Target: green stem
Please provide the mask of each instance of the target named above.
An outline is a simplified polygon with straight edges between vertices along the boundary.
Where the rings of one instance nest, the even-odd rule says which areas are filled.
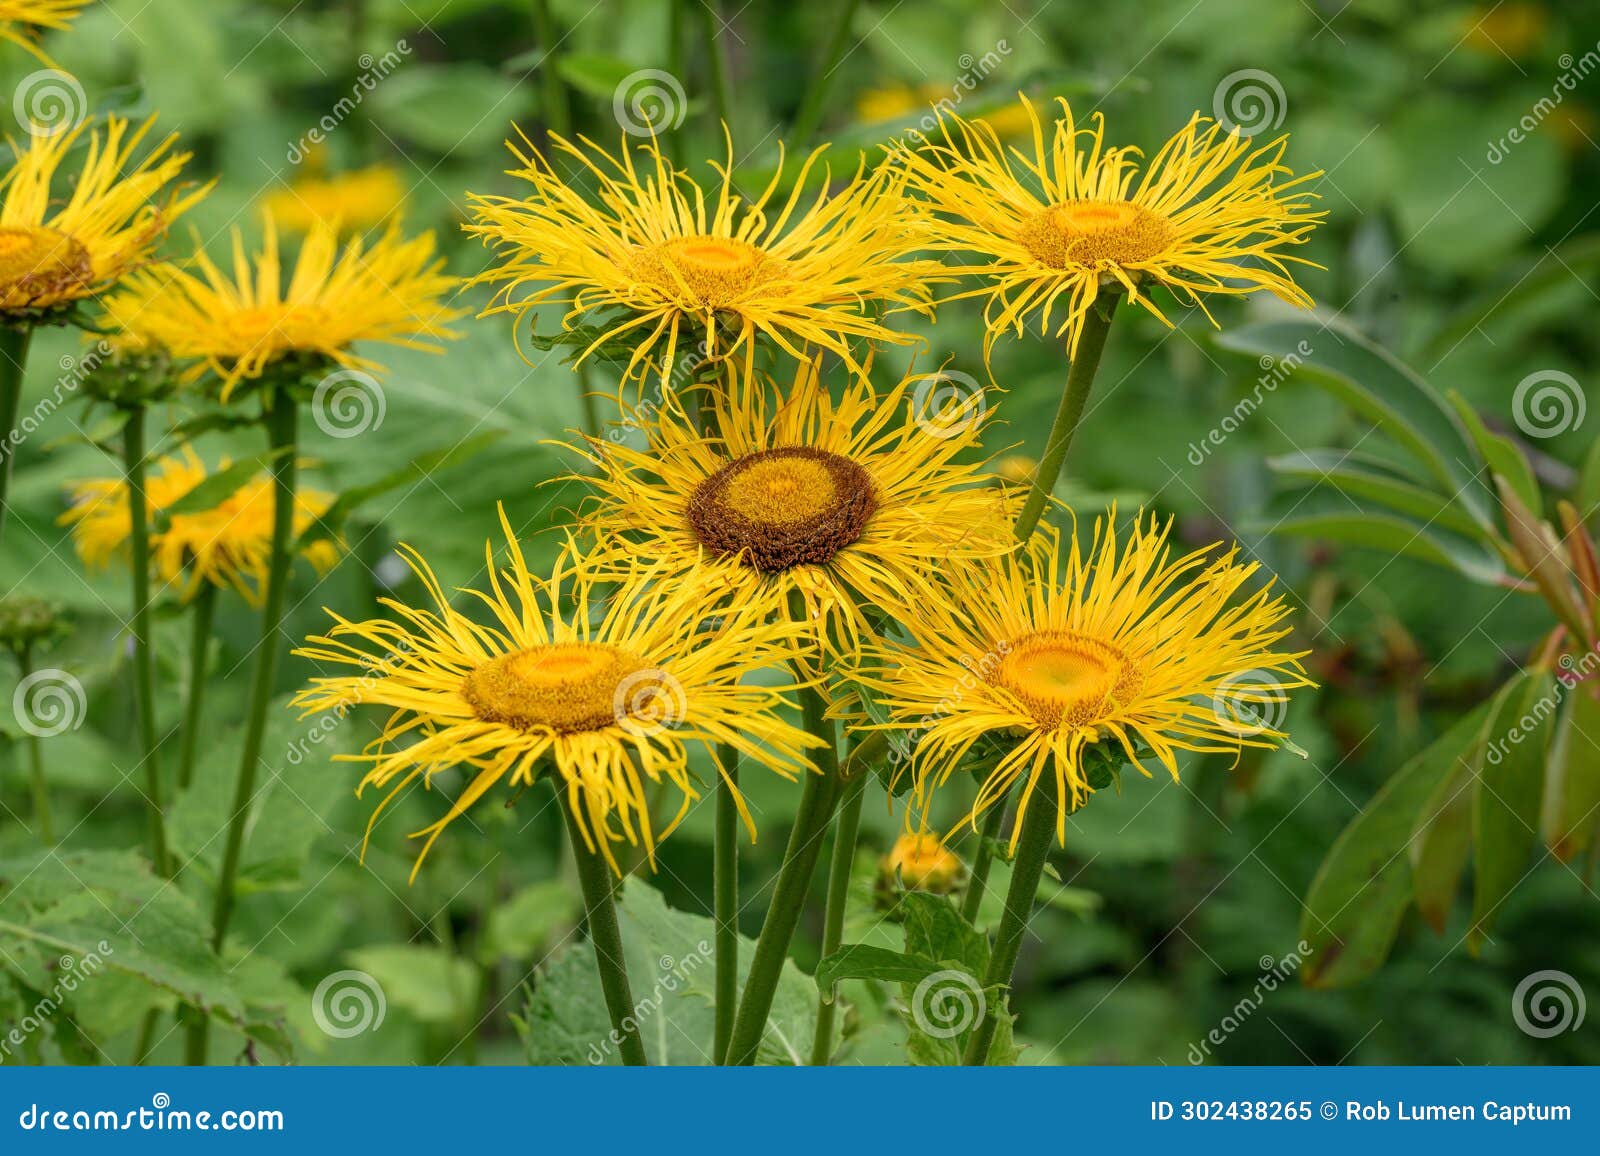
[[[806,729],[825,741],[818,755],[821,774],[806,774],[799,808],[748,973],[735,1021],[727,1058],[729,1064],[745,1066],[755,1063],[790,942],[801,915],[839,791],[839,770],[834,722],[826,717],[827,702],[815,688],[807,686],[799,691]]]
[[[33,329],[25,325],[20,327],[0,326],[0,532],[3,532],[13,459],[16,449],[11,440],[17,429],[20,412],[25,365]]]
[[[292,554],[296,482],[296,405],[285,384],[271,386],[265,414],[269,448],[273,456],[274,504],[272,544],[261,615],[261,630],[246,717],[244,741],[213,909],[212,948],[220,954],[235,906],[235,892],[245,830],[260,762],[269,705],[275,685],[281,643],[280,632]],[[208,1018],[197,1015],[189,1026],[188,1063],[198,1065],[206,1061]]]
[[[1009,989],[1026,926],[1032,911],[1058,817],[1058,790],[1053,773],[1047,767],[1040,775],[1033,791],[1022,795],[1023,820],[1007,896],[983,985],[986,1000],[993,1001],[972,1031],[962,1062],[969,1066],[984,1066],[1005,1004],[1002,989]]]
[[[711,91],[711,109],[720,126],[727,126],[730,135],[732,130],[731,117],[732,101],[728,68],[719,33],[722,24],[720,0],[699,0],[702,18],[703,42],[708,61]]]
[[[566,138],[571,135],[571,117],[566,87],[559,74],[556,55],[558,42],[548,0],[533,0],[533,17],[536,37],[543,54],[539,67],[543,119],[547,132]]]
[[[154,1036],[162,1016],[162,1009],[152,1007],[146,1014],[142,1022],[135,1046],[132,1063],[137,1066],[147,1065],[155,1043]]]
[[[29,751],[34,814],[38,834],[47,848],[56,844],[49,798],[48,780],[45,771],[41,738],[31,728],[27,728],[26,744]],[[34,673],[31,646],[23,646],[17,654],[20,673],[24,681]]]
[[[600,436],[604,431],[595,393],[591,388],[589,365],[587,363],[576,371],[575,378],[583,416],[583,432],[596,437]]]
[[[803,150],[815,132],[820,122],[832,82],[849,36],[850,29],[860,0],[839,0],[835,13],[835,21],[831,29],[820,68],[813,72],[786,142],[796,153]]]
[[[135,643],[134,666],[137,721],[149,808],[149,833],[153,865],[161,876],[172,874],[165,835],[162,801],[163,786],[159,767],[155,699],[154,657],[150,623],[150,557],[148,496],[146,490],[145,407],[136,406],[128,410],[123,436],[129,507],[133,603],[131,624]]]
[[[980,842],[973,864],[966,893],[963,900],[961,913],[968,923],[976,925],[986,886],[986,881],[994,859],[993,846],[999,835],[1007,804],[1007,797],[1002,797],[994,803],[984,817],[980,831]]]
[[[845,911],[855,855],[867,775],[859,770],[853,776],[845,780],[829,870],[821,957],[825,959],[841,947]],[[832,1054],[834,1026],[838,1004],[835,992],[824,992],[819,999],[816,1027],[810,1063],[815,1066],[828,1066]]]
[[[617,881],[603,858],[588,849],[578,818],[563,791],[562,803],[583,896],[589,937],[594,950],[596,965],[613,1032],[623,1063],[628,1066],[646,1066],[647,1060],[635,1015],[614,899]],[[602,832],[596,832],[596,838],[604,837]]]
[[[738,916],[739,912],[738,843],[740,820],[736,799],[739,771],[739,755],[737,749],[725,744],[720,747],[719,758],[726,772],[726,778],[719,777],[716,800],[714,848],[715,1011],[713,1059],[716,1064],[725,1064],[739,995],[738,972]]]
[[[1078,344],[1077,354],[1070,367],[1066,387],[1062,394],[1030,492],[1016,524],[1015,535],[1021,543],[1030,538],[1040,519],[1058,480],[1070,446],[1086,405],[1105,345],[1111,323],[1120,295],[1102,294],[1096,304],[1088,310]]]
[[[203,711],[207,670],[207,653],[215,616],[218,587],[209,581],[201,583],[192,605],[192,628],[189,659],[189,679],[181,734],[177,783],[180,790],[186,789],[192,781],[199,726]]]

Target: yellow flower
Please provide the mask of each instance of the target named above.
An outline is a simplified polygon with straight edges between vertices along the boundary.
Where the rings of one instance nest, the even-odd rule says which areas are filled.
[[[553,137],[558,153],[579,165],[598,184],[597,205],[561,178],[541,152],[512,149],[521,166],[514,174],[533,186],[527,198],[475,196],[476,222],[467,228],[500,251],[503,262],[472,282],[502,286],[489,312],[522,315],[544,304],[564,307],[563,327],[591,324],[599,331],[582,356],[615,339],[631,348],[624,381],[656,367],[667,382],[681,341],[696,361],[719,361],[743,351],[749,369],[758,335],[798,358],[807,345],[829,350],[856,367],[855,341],[907,343],[914,339],[886,327],[876,316],[884,306],[926,310],[926,279],[934,264],[899,260],[908,249],[917,209],[903,197],[903,176],[858,173],[838,190],[822,189],[807,203],[805,189],[821,150],[806,158],[787,198],[775,200],[780,174],[751,202],[734,190],[730,164],[717,167],[721,180],[709,191],[669,164],[654,141],[624,150],[619,161],[585,139],[576,144]]]
[[[872,124],[899,120],[931,108],[936,101],[949,94],[947,89],[931,83],[917,86],[899,85],[869,89],[857,98],[856,113],[863,123]]]
[[[180,586],[182,599],[190,599],[202,583],[234,588],[254,605],[266,576],[271,548],[274,499],[271,479],[260,473],[211,508],[164,515],[164,511],[208,478],[208,471],[192,447],[185,446],[181,454],[158,459],[148,473],[146,491],[153,525],[151,545],[153,573],[162,584]],[[87,567],[103,568],[125,553],[131,531],[127,484],[122,477],[82,481],[71,488],[71,506],[57,521],[70,527],[76,550]],[[303,532],[334,503],[332,494],[310,489],[296,496],[295,534]],[[323,538],[308,545],[302,555],[322,574],[338,561],[340,546]]]
[[[671,583],[702,589],[708,599],[731,595],[735,605],[771,593],[783,600],[798,591],[823,647],[854,649],[871,628],[863,611],[875,607],[892,614],[909,604],[939,597],[938,568],[1009,550],[1017,498],[988,485],[981,464],[959,461],[980,443],[980,398],[936,413],[917,411],[941,376],[908,377],[880,398],[865,378],[853,378],[836,404],[819,378],[818,361],[803,361],[790,391],[772,413],[760,392],[715,391],[709,434],[699,432],[681,410],[669,405],[645,426],[649,444],[643,452],[591,438],[589,456],[599,473],[585,479],[600,495],[587,520],[602,536],[596,559],[621,567],[643,556]]]
[[[455,337],[446,324],[462,315],[441,302],[458,284],[444,272],[431,232],[404,240],[394,224],[369,245],[351,238],[341,250],[333,227],[317,222],[305,238],[286,286],[280,263],[277,223],[268,215],[262,245],[253,263],[247,258],[240,233],[233,234],[233,273],[231,278],[201,251],[193,258],[200,275],[172,266],[144,270],[129,278],[107,308],[127,330],[181,358],[198,360],[188,375],[192,380],[209,367],[223,380],[223,401],[242,380],[258,378],[276,360],[295,355],[321,356],[349,370],[378,371],[382,367],[352,350],[357,342],[381,342],[434,352],[442,351],[436,340]]]
[[[65,30],[81,11],[92,0],[0,0],[0,39],[18,45],[51,69],[57,66],[37,45],[37,38],[43,30]]]
[[[189,156],[169,152],[176,134],[158,143],[135,165],[132,159],[154,120],[130,130],[129,122],[110,117],[103,132],[90,132],[87,154],[70,190],[52,197],[51,183],[64,159],[83,134],[84,127],[33,138],[3,178],[4,204],[0,208],[0,314],[61,306],[95,296],[145,261],[173,219],[205,194],[202,188],[182,197],[170,194],[163,205],[154,200],[177,175]]]
[[[406,547],[408,559],[436,605],[426,610],[384,600],[396,618],[353,623],[333,614],[338,625],[297,653],[312,660],[357,667],[360,674],[316,679],[294,699],[308,713],[369,702],[394,708],[382,733],[362,754],[341,757],[372,764],[360,786],[392,786],[369,821],[368,834],[387,803],[421,776],[426,787],[441,771],[463,765],[471,776],[442,819],[415,833],[426,838],[417,867],[441,832],[498,782],[526,788],[548,766],[590,845],[621,873],[611,845],[621,841],[643,846],[650,857],[699,795],[688,766],[690,744],[703,746],[725,776],[713,744],[731,745],[749,765],[763,765],[788,779],[809,766],[803,749],[818,742],[779,718],[787,687],[744,682],[745,676],[787,660],[798,628],[770,621],[770,607],[759,602],[719,611],[691,590],[627,584],[618,592],[601,591],[593,564],[568,550],[547,582],[532,575],[502,509],[510,565],[497,570],[489,547],[490,593],[467,591],[489,608],[493,624],[483,626],[454,609],[425,560]],[[681,799],[677,814],[659,834],[652,829],[645,784],[670,783]],[[755,829],[741,797],[737,804],[753,838]]]
[[[889,712],[888,730],[907,735],[917,809],[926,813],[931,797],[977,748],[1002,750],[963,823],[1004,802],[1018,781],[1023,783],[1011,845],[1015,846],[1026,808],[1043,775],[1053,777],[1060,808],[1055,827],[1062,837],[1067,813],[1083,804],[1092,790],[1085,764],[1096,744],[1131,761],[1148,776],[1143,760],[1151,755],[1176,778],[1178,751],[1234,753],[1245,747],[1276,747],[1288,690],[1311,685],[1295,654],[1275,647],[1289,632],[1286,606],[1265,588],[1234,602],[1234,596],[1259,568],[1207,547],[1172,560],[1167,541],[1170,529],[1140,515],[1122,545],[1109,517],[1098,525],[1086,556],[1074,532],[1063,569],[1055,533],[1036,535],[1034,549],[954,572],[949,596],[921,604],[906,624],[919,645],[877,644],[861,679]]]
[[[964,867],[961,859],[946,847],[939,837],[930,833],[908,833],[899,837],[888,854],[880,862],[880,872],[886,883],[892,884],[897,881],[908,889],[928,891],[943,894],[952,890],[960,880]]]
[[[1041,332],[1049,333],[1053,314],[1062,310],[1056,336],[1064,336],[1073,355],[1086,317],[1102,291],[1118,289],[1170,326],[1146,286],[1163,285],[1184,304],[1198,306],[1210,319],[1207,294],[1242,295],[1265,289],[1292,304],[1309,307],[1311,299],[1292,279],[1288,263],[1312,264],[1281,250],[1304,241],[1324,214],[1310,211],[1303,185],[1321,173],[1294,178],[1282,162],[1287,136],[1262,147],[1197,115],[1162,147],[1139,176],[1138,149],[1103,147],[1103,117],[1095,113],[1089,128],[1079,127],[1066,100],[1048,138],[1036,112],[1024,96],[1033,139],[1033,158],[1008,154],[992,126],[953,115],[942,117],[943,141],[914,150],[901,146],[894,155],[943,219],[929,224],[923,244],[930,249],[973,253],[972,263],[947,269],[952,274],[978,274],[988,283],[954,296],[988,298],[986,351],[1008,329],[1020,335],[1030,317],[1038,315]]]
[[[312,176],[302,177],[286,187],[271,191],[263,199],[264,210],[282,229],[298,233],[309,233],[321,222],[349,232],[361,233],[396,216],[403,206],[406,190],[397,172],[391,167],[379,165],[357,171],[328,177]]]

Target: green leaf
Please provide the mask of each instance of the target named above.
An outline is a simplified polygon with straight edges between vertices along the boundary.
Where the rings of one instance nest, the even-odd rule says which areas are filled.
[[[462,1024],[471,1016],[478,1003],[478,971],[471,961],[460,957],[444,947],[425,944],[403,943],[363,947],[346,954],[351,966],[370,975],[378,984],[388,1005],[403,1009],[425,1023],[447,1026]]]
[[[135,978],[282,1052],[286,1047],[281,1026],[243,999],[211,947],[205,930],[209,923],[186,894],[155,875],[139,855],[123,851],[49,852],[42,856],[0,861],[0,934],[86,963]]]
[[[1491,471],[1504,477],[1530,510],[1539,511],[1544,507],[1540,489],[1531,465],[1523,451],[1509,438],[1489,430],[1474,407],[1462,397],[1458,391],[1452,390],[1447,395],[1458,413]]]
[[[646,1052],[651,1065],[703,1065],[710,1062],[714,1016],[714,924],[710,918],[669,908],[659,893],[635,877],[623,887],[619,916],[629,977]],[[608,1041],[612,1030],[596,976],[591,945],[586,940],[564,951],[540,968],[519,1027],[531,1063],[620,1063],[615,1046]],[[819,988],[790,961],[785,961],[757,1063],[795,1065],[806,1063],[814,1031]],[[739,957],[742,975],[747,974],[755,943],[741,936]]]
[[[1300,935],[1312,948],[1302,976],[1308,985],[1320,987],[1342,986],[1368,977],[1381,965],[1391,949],[1405,911],[1413,897],[1411,860],[1407,851],[1423,811],[1444,781],[1475,760],[1491,704],[1482,704],[1400,768],[1344,830],[1325,857],[1306,895]],[[1500,694],[1520,685],[1519,675]]]
[[[1225,349],[1276,359],[1278,367],[1324,388],[1356,412],[1371,421],[1417,458],[1425,473],[1442,485],[1444,494],[1457,495],[1469,515],[1482,526],[1492,529],[1492,495],[1478,471],[1479,456],[1451,407],[1419,374],[1348,326],[1332,317],[1315,320],[1271,320],[1224,332],[1215,339]]]
[[[264,469],[270,467],[276,459],[289,451],[285,449],[235,461],[230,465],[211,474],[181,497],[158,511],[155,519],[158,526],[165,526],[174,516],[211,510],[220,505],[253,479]]]
[[[982,988],[982,978],[987,973],[990,955],[989,939],[965,920],[950,898],[922,892],[907,892],[901,899],[901,910],[904,915],[906,954],[941,961],[941,967],[914,983],[902,982],[902,994],[907,1006],[908,1058],[913,1064],[942,1066],[959,1063],[971,1033],[986,1017],[997,1017],[997,1026],[988,1061],[995,1066],[1014,1064],[1018,1054],[1012,1035],[1012,1020],[1004,990]]]
[[[1548,293],[1570,289],[1586,273],[1600,267],[1600,233],[1591,233],[1541,253],[1530,262],[1519,262],[1458,312],[1428,340],[1417,360],[1431,364],[1446,356],[1464,340],[1496,316],[1510,313]]]
[[[436,449],[420,455],[402,467],[372,482],[351,488],[341,493],[324,513],[310,524],[297,540],[296,551],[302,550],[315,541],[337,537],[352,512],[363,504],[412,482],[418,482],[432,474],[472,457],[504,436],[504,430],[489,430],[447,447]]]
[[[1595,439],[1583,463],[1576,492],[1574,496],[1574,503],[1579,511],[1589,511],[1585,519],[1591,522],[1600,510],[1600,439]]]
[[[1584,679],[1569,687],[1562,720],[1547,763],[1544,802],[1541,827],[1546,844],[1559,862],[1570,862],[1593,843],[1600,820],[1600,698],[1596,694],[1596,682]],[[1564,683],[1578,676],[1570,674],[1561,676]]]
[[[500,142],[507,125],[515,121],[527,105],[533,86],[522,86],[487,67],[473,63],[413,64],[392,73],[367,98],[375,120],[395,139],[414,141],[437,153],[458,156],[485,151]]]
[[[1419,912],[1436,933],[1443,933],[1453,906],[1460,880],[1471,853],[1473,797],[1472,785],[1482,763],[1482,746],[1480,742],[1472,762],[1462,761],[1443,779],[1423,808],[1409,846],[1412,869],[1413,897]]]
[[[938,960],[904,952],[861,944],[850,944],[842,947],[819,962],[815,974],[816,982],[825,994],[830,992],[838,981],[845,979],[865,979],[899,983],[916,983],[942,966]]]
[[[505,958],[525,960],[548,941],[558,929],[575,925],[581,910],[580,896],[570,885],[552,880],[530,885],[494,907],[490,914],[481,954],[486,963]]]
[[[623,59],[596,53],[573,52],[559,54],[555,67],[561,78],[578,91],[609,102],[627,78],[639,70]]]
[[[1556,711],[1559,699],[1552,693],[1555,683],[1548,671],[1526,677],[1521,685],[1499,698],[1494,720],[1486,730],[1487,743],[1473,801],[1474,895],[1472,923],[1466,944],[1475,954],[1486,940],[1495,918],[1508,895],[1526,875],[1528,860],[1538,838],[1546,750],[1554,727],[1547,724]]]
[[[1259,528],[1275,534],[1306,537],[1413,557],[1454,570],[1481,584],[1502,585],[1507,573],[1502,558],[1483,549],[1479,543],[1396,514],[1365,512],[1347,508],[1343,511],[1327,508],[1331,503],[1326,504],[1292,495],[1279,500],[1273,507],[1298,507],[1298,512],[1275,521],[1270,516],[1257,524]]]
[[[1395,474],[1380,459],[1339,450],[1324,449],[1305,451],[1269,458],[1266,465],[1273,471],[1291,479],[1328,485],[1361,502],[1375,502],[1406,516],[1470,537],[1489,540],[1483,527],[1448,499]]]

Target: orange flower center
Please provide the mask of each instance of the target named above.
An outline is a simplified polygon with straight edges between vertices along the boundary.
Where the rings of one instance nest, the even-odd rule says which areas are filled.
[[[0,227],[0,297],[7,306],[18,307],[86,296],[93,284],[93,262],[88,250],[74,238],[49,227]]]
[[[308,303],[267,305],[244,308],[226,316],[222,321],[238,353],[248,353],[263,349],[289,349],[316,348],[331,319],[328,311],[322,306]]]
[[[1027,710],[1044,728],[1093,726],[1115,705],[1127,702],[1143,682],[1136,666],[1120,648],[1090,636],[1066,630],[1045,630],[1027,634],[1012,642],[997,668],[993,681],[1016,695]]]
[[[1172,225],[1165,217],[1126,201],[1078,200],[1055,205],[1032,214],[1024,223],[1019,240],[1038,261],[1052,268],[1064,269],[1080,265],[1130,265],[1150,260],[1165,251],[1173,237]]]
[[[848,457],[808,447],[788,447],[755,452],[728,464],[703,481],[690,499],[687,514],[691,529],[702,543],[720,555],[734,555],[761,572],[776,573],[797,565],[826,563],[840,550],[859,539],[877,505],[876,488],[868,472]]]
[[[599,730],[632,720],[643,721],[643,714],[659,707],[658,687],[669,676],[648,667],[638,656],[608,644],[583,642],[541,644],[493,659],[469,672],[462,687],[463,696],[479,719],[522,729],[546,728],[563,734]]]
[[[643,282],[670,296],[688,299],[687,304],[699,308],[717,309],[732,305],[743,297],[770,268],[772,259],[761,249],[737,239],[707,236],[694,236],[675,239],[643,249],[635,258],[635,275]]]

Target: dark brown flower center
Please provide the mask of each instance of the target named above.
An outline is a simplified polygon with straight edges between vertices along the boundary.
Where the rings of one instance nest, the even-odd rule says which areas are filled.
[[[777,573],[798,565],[826,563],[844,548],[859,539],[877,506],[876,487],[866,470],[848,457],[808,447],[789,447],[754,452],[727,465],[699,484],[688,505],[688,521],[697,538],[715,554],[739,556],[746,564],[765,573]]]

